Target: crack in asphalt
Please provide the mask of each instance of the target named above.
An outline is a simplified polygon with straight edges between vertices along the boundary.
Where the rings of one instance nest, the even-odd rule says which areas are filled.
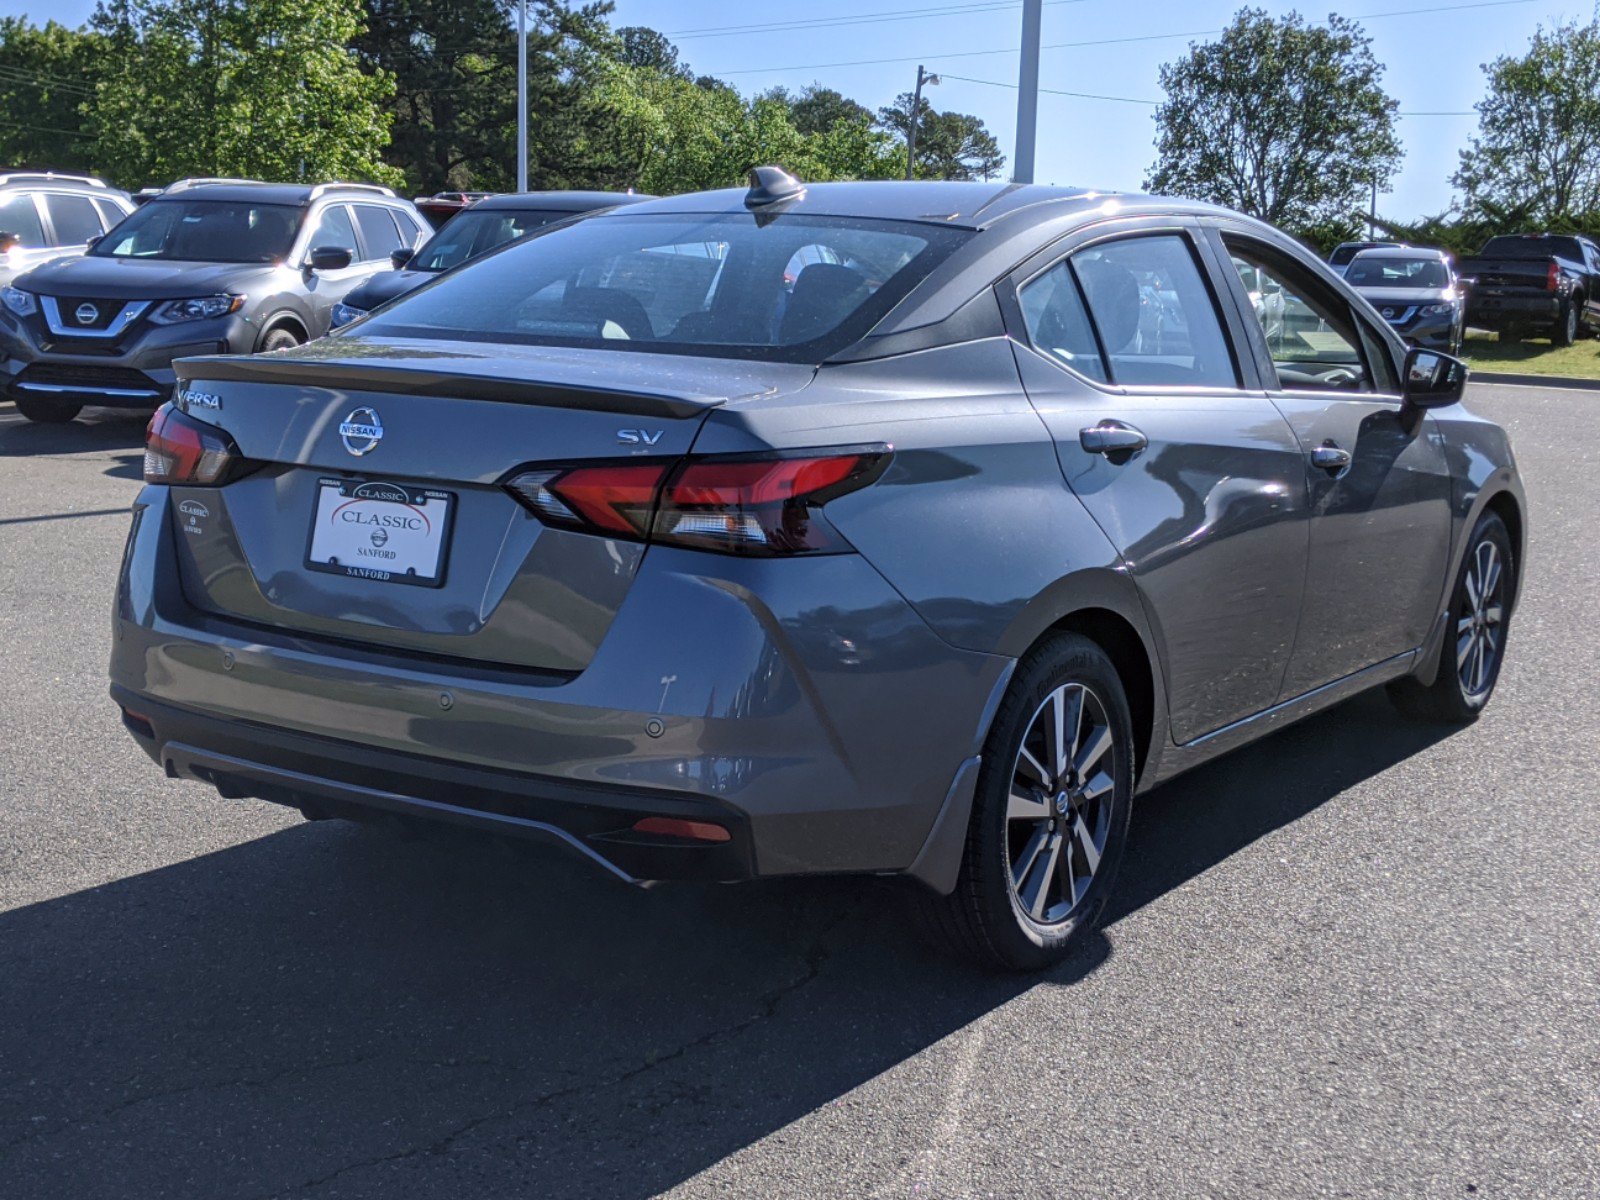
[[[759,1010],[728,1028],[714,1030],[597,1084],[579,1084],[540,1095],[501,1111],[480,1115],[454,1128],[427,1145],[413,1147],[349,1163],[316,1178],[253,1198],[257,1200],[272,1200],[317,1188],[353,1172],[425,1155],[447,1155],[455,1143],[481,1127],[495,1121],[514,1118],[587,1091],[622,1087],[639,1077],[701,1049],[738,1038],[753,1027],[775,1016],[783,1001],[819,978],[830,953],[825,945],[827,937],[853,914],[858,905],[852,905],[824,924],[803,956],[804,969],[793,979],[761,996]]]

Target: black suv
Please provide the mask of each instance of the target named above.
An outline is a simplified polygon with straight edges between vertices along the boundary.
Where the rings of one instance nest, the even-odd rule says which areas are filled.
[[[0,171],[0,287],[11,282],[15,277],[53,259],[81,256],[90,242],[102,235],[135,208],[130,196],[93,177],[50,172]]]
[[[360,184],[283,185],[244,181],[198,180],[176,183],[132,213],[76,260],[47,264],[18,277],[0,296],[0,382],[28,420],[70,422],[85,404],[154,409],[174,388],[173,360],[184,356],[283,349],[320,336],[328,330],[331,311],[351,289],[390,265],[392,252],[417,246],[431,229],[415,207],[386,188]]]
[[[395,270],[379,274],[349,293],[333,312],[332,325],[338,327],[365,316],[370,310],[421,285],[442,272],[535,231],[578,216],[655,197],[641,194],[585,191],[552,191],[496,195],[476,201],[469,210],[455,216],[419,249],[396,251],[393,261]]]

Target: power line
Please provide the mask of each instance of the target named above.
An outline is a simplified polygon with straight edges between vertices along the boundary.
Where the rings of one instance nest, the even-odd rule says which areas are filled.
[[[881,23],[919,19],[980,14],[1020,7],[1020,0],[981,0],[974,2],[910,9],[902,9],[862,16],[810,18],[741,25],[715,26],[665,32],[663,36],[679,40],[716,37],[740,36],[772,32],[798,31],[812,28]],[[1046,6],[1086,3],[1090,0],[1043,0]]]
[[[900,57],[736,69],[715,72],[718,76],[823,69],[871,65],[883,65],[921,61],[940,61],[952,59],[1015,54],[1018,47],[1013,46],[999,49],[920,54]],[[1532,4],[1539,0],[1477,0],[1472,2],[1363,15],[1352,19],[1364,21],[1410,16]],[[1090,47],[1138,42],[1214,36],[1223,33],[1223,29],[1205,30],[1131,36],[1129,37],[1045,44],[1042,48],[1048,50]]]

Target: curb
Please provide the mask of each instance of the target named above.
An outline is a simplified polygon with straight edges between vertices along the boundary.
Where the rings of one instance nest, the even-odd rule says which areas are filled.
[[[1600,391],[1600,379],[1589,379],[1546,375],[1487,372],[1474,369],[1470,372],[1468,382],[1476,382],[1509,385],[1553,388],[1573,390],[1587,390]]]

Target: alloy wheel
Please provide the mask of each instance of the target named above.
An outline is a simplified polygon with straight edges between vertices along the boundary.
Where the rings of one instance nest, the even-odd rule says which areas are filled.
[[[1110,832],[1118,753],[1107,711],[1099,697],[1082,683],[1067,683],[1049,694],[1032,717],[1013,765],[1006,823],[1006,841],[1011,888],[1020,909],[1036,924],[1049,926],[1064,922],[1084,898],[1099,868]]]
[[[1470,700],[1488,693],[1494,679],[1494,670],[1503,641],[1504,599],[1505,572],[1501,552],[1494,543],[1486,539],[1476,545],[1463,582],[1463,601],[1457,620],[1457,656],[1458,674],[1463,692]]]

